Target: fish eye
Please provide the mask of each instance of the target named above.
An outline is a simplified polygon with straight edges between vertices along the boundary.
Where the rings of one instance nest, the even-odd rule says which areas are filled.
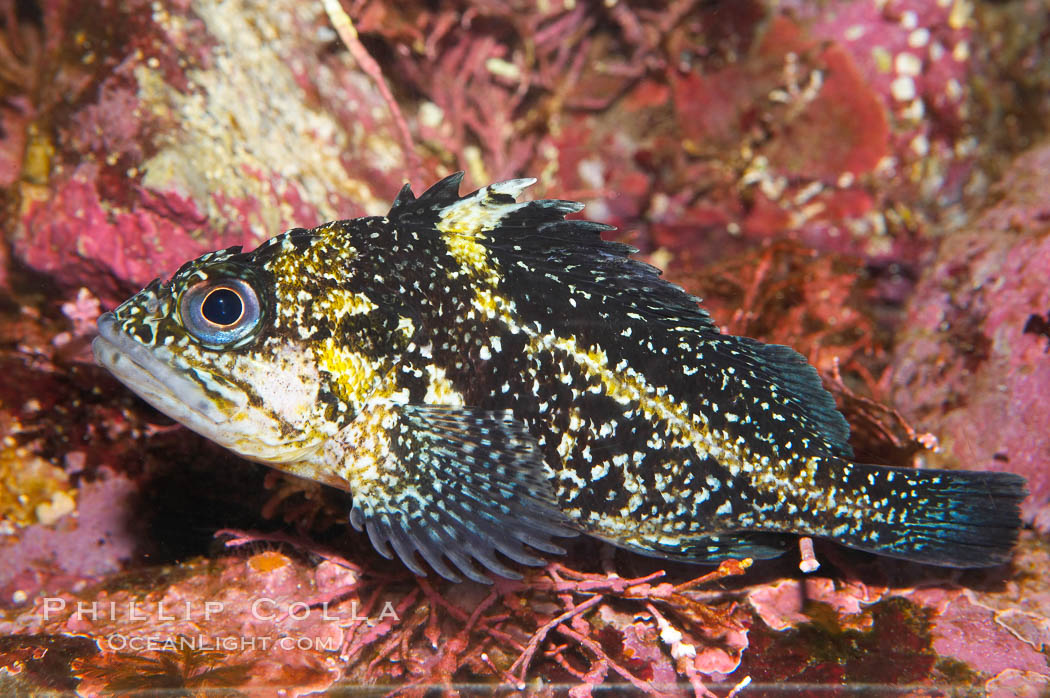
[[[244,304],[236,291],[225,287],[219,287],[209,290],[201,305],[200,313],[205,320],[217,326],[227,328],[237,323],[244,315]]]
[[[181,319],[187,330],[203,343],[210,345],[228,345],[248,336],[260,321],[260,308],[257,295],[249,284],[239,279],[224,279],[198,284],[184,292],[179,304]]]

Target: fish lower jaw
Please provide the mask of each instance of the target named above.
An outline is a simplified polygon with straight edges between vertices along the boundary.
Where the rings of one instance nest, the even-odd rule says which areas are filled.
[[[296,444],[282,443],[269,444],[256,438],[247,437],[242,441],[235,443],[221,443],[227,448],[246,460],[259,463],[302,477],[323,482],[316,474],[319,460],[317,456],[321,451],[321,443]]]
[[[171,418],[220,443],[228,441],[221,436],[227,432],[235,407],[223,404],[209,396],[199,385],[154,355],[151,350],[120,331],[108,312],[99,321],[99,335],[93,340],[92,349],[97,363],[108,370],[120,381],[148,403]]]
[[[241,454],[244,457],[266,465],[280,471],[303,479],[312,481],[341,490],[349,492],[353,491],[352,484],[336,473],[325,463],[319,447],[302,448],[298,453],[299,457],[293,457],[295,452],[288,451],[284,460],[268,459],[257,458]]]
[[[244,458],[304,477],[332,484],[318,477],[319,468],[302,465],[315,462],[325,439],[321,436],[311,437],[304,435],[292,440],[286,438],[273,420],[264,415],[210,395],[193,380],[172,367],[150,349],[117,329],[114,318],[103,316],[99,323],[99,335],[93,340],[92,349],[97,362],[145,401],[162,413],[208,439]]]

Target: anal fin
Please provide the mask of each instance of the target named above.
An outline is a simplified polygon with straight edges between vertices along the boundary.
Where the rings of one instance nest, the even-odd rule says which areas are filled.
[[[659,541],[635,541],[625,544],[619,541],[614,543],[646,556],[691,563],[715,563],[728,559],[767,559],[777,557],[789,550],[796,538],[787,534],[752,531],[736,531],[715,534],[684,537],[674,543],[663,539]]]

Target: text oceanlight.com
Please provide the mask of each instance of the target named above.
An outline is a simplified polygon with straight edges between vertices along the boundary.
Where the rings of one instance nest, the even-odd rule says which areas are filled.
[[[272,650],[329,651],[336,651],[341,644],[335,637],[307,637],[229,636],[181,635],[170,637],[130,635],[116,633],[105,637],[104,641],[109,650],[116,651],[150,652],[167,651],[212,651],[239,652],[251,650],[268,651]]]

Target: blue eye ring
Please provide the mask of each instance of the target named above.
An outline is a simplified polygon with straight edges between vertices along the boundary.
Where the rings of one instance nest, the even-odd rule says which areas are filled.
[[[198,284],[185,291],[180,299],[179,310],[182,323],[189,333],[206,346],[226,347],[250,335],[258,326],[261,316],[259,300],[253,288],[242,279],[228,278]]]

